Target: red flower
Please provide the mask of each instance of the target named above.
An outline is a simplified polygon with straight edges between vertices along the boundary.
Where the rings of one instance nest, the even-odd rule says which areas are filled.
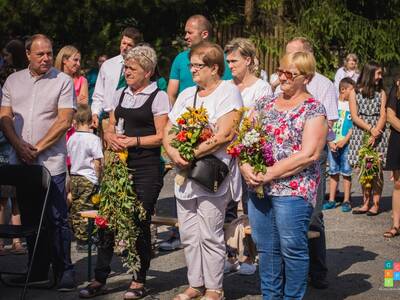
[[[276,128],[274,131],[274,135],[276,136],[280,135],[280,131],[281,133],[280,129]]]
[[[106,219],[100,216],[96,216],[95,220],[95,224],[101,229],[106,229],[108,227],[108,223]]]
[[[271,125],[267,125],[266,128],[266,132],[271,132],[272,130],[272,126]]]
[[[232,147],[228,149],[227,152],[230,155],[234,158],[238,157],[240,154],[240,149],[237,147]]]
[[[178,119],[177,123],[180,125],[182,125],[186,124],[186,122],[183,118],[179,118],[181,119]]]
[[[278,144],[282,144],[283,143],[283,139],[281,137],[277,137],[279,138],[276,138],[276,140]]]
[[[201,133],[200,136],[200,142],[202,142],[207,140],[212,136],[212,132],[211,129],[207,128],[204,128]]]
[[[187,141],[187,131],[181,131],[177,134],[176,138],[181,142],[183,142]]]
[[[289,184],[292,189],[295,190],[298,188],[298,182],[296,181],[291,181],[290,184]]]

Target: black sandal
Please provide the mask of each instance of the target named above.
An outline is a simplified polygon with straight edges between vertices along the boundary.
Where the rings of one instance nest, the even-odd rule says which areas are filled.
[[[95,287],[94,288],[93,283],[89,283],[84,289],[80,290],[79,294],[79,298],[83,298],[87,299],[88,298],[92,298],[97,296],[106,294],[107,292],[107,290],[105,288],[105,284]]]
[[[142,287],[138,288],[128,288],[125,293],[123,299],[125,300],[140,299],[144,297],[146,293],[145,288],[143,285]]]

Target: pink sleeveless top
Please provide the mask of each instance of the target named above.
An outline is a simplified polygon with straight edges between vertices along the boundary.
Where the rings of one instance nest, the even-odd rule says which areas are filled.
[[[76,96],[79,96],[83,81],[84,81],[84,76],[80,76],[78,77],[74,77],[74,85]]]

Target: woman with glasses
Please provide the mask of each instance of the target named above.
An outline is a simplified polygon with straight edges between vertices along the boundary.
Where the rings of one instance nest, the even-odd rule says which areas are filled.
[[[250,192],[250,199],[248,205],[249,217],[252,233],[259,256],[259,269],[263,299],[302,299],[306,291],[309,261],[307,233],[311,215],[316,202],[317,190],[320,179],[318,159],[325,144],[328,128],[324,106],[310,95],[306,89],[306,85],[313,77],[315,73],[315,59],[311,53],[296,52],[285,55],[281,60],[278,72],[282,93],[277,97],[263,99],[257,103],[255,113],[261,116],[264,130],[268,135],[273,151],[274,165],[268,168],[265,174],[260,173],[256,174],[249,164],[240,165],[241,172],[248,186],[252,188],[264,186],[265,197],[261,200],[254,192]]]
[[[128,51],[124,59],[125,70],[126,88],[122,88],[116,92],[115,99],[116,108],[110,114],[110,123],[105,132],[104,137],[108,147],[115,151],[128,150],[127,167],[132,170],[133,188],[146,213],[146,219],[137,224],[140,230],[136,243],[136,247],[140,260],[140,268],[133,278],[129,288],[124,295],[124,299],[139,299],[145,296],[146,275],[150,266],[151,254],[151,235],[150,231],[151,217],[154,213],[154,208],[162,186],[162,177],[160,161],[161,146],[163,135],[163,129],[166,124],[170,107],[167,94],[159,90],[156,83],[150,80],[154,72],[157,62],[155,50],[148,46],[138,46]],[[79,294],[81,298],[90,298],[104,293],[106,280],[111,270],[110,265],[113,254],[114,240],[102,242],[98,245],[98,256],[95,271],[95,279],[84,289]],[[116,132],[116,126],[123,127],[125,133]],[[119,124],[124,119],[123,126]]]
[[[215,193],[211,193],[187,177],[184,182],[175,182],[175,195],[177,199],[177,208],[180,233],[187,264],[189,287],[182,293],[177,295],[173,300],[183,300],[194,299],[204,295],[203,300],[214,300],[223,299],[223,292],[222,288],[225,252],[225,248],[223,227],[226,203],[232,198],[230,185],[240,186],[240,174],[235,164],[231,163],[231,159],[226,152],[226,146],[233,138],[235,125],[240,119],[240,109],[242,105],[242,100],[238,88],[229,81],[220,80],[224,70],[224,53],[220,46],[207,42],[202,42],[192,47],[189,55],[192,77],[197,86],[188,88],[180,93],[169,116],[169,121],[165,129],[163,144],[169,157],[180,170],[189,168],[189,162],[182,158],[177,149],[173,148],[170,144],[175,135],[169,131],[181,114],[187,111],[187,107],[206,107],[210,124],[213,129],[212,137],[200,144],[194,151],[195,158],[200,159],[206,155],[212,154],[230,167],[230,172]]]
[[[243,38],[235,38],[229,42],[225,47],[226,60],[233,77],[232,82],[239,88],[243,100],[243,104],[249,111],[253,110],[256,102],[261,99],[272,96],[273,92],[269,84],[255,75],[257,71],[256,58],[256,49],[254,45],[249,39]],[[240,266],[236,260],[236,253],[228,247],[228,258],[225,263],[225,273],[238,270],[238,273],[244,275],[253,275],[256,271],[256,267],[246,248],[244,255],[241,259]],[[240,201],[240,199],[232,199],[227,209],[225,224],[228,223],[237,217],[237,204],[236,200]],[[248,199],[247,188],[244,184],[242,200],[244,213],[247,214],[247,205]]]

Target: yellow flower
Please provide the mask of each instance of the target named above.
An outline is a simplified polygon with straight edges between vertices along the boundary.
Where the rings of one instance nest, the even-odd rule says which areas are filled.
[[[126,149],[123,151],[117,152],[119,158],[122,162],[126,162],[128,155],[128,151]]]
[[[186,137],[190,139],[192,136],[192,132],[187,132],[186,135]]]
[[[96,205],[96,204],[100,203],[100,198],[101,200],[100,194],[96,194],[92,195],[91,199],[92,203]]]

